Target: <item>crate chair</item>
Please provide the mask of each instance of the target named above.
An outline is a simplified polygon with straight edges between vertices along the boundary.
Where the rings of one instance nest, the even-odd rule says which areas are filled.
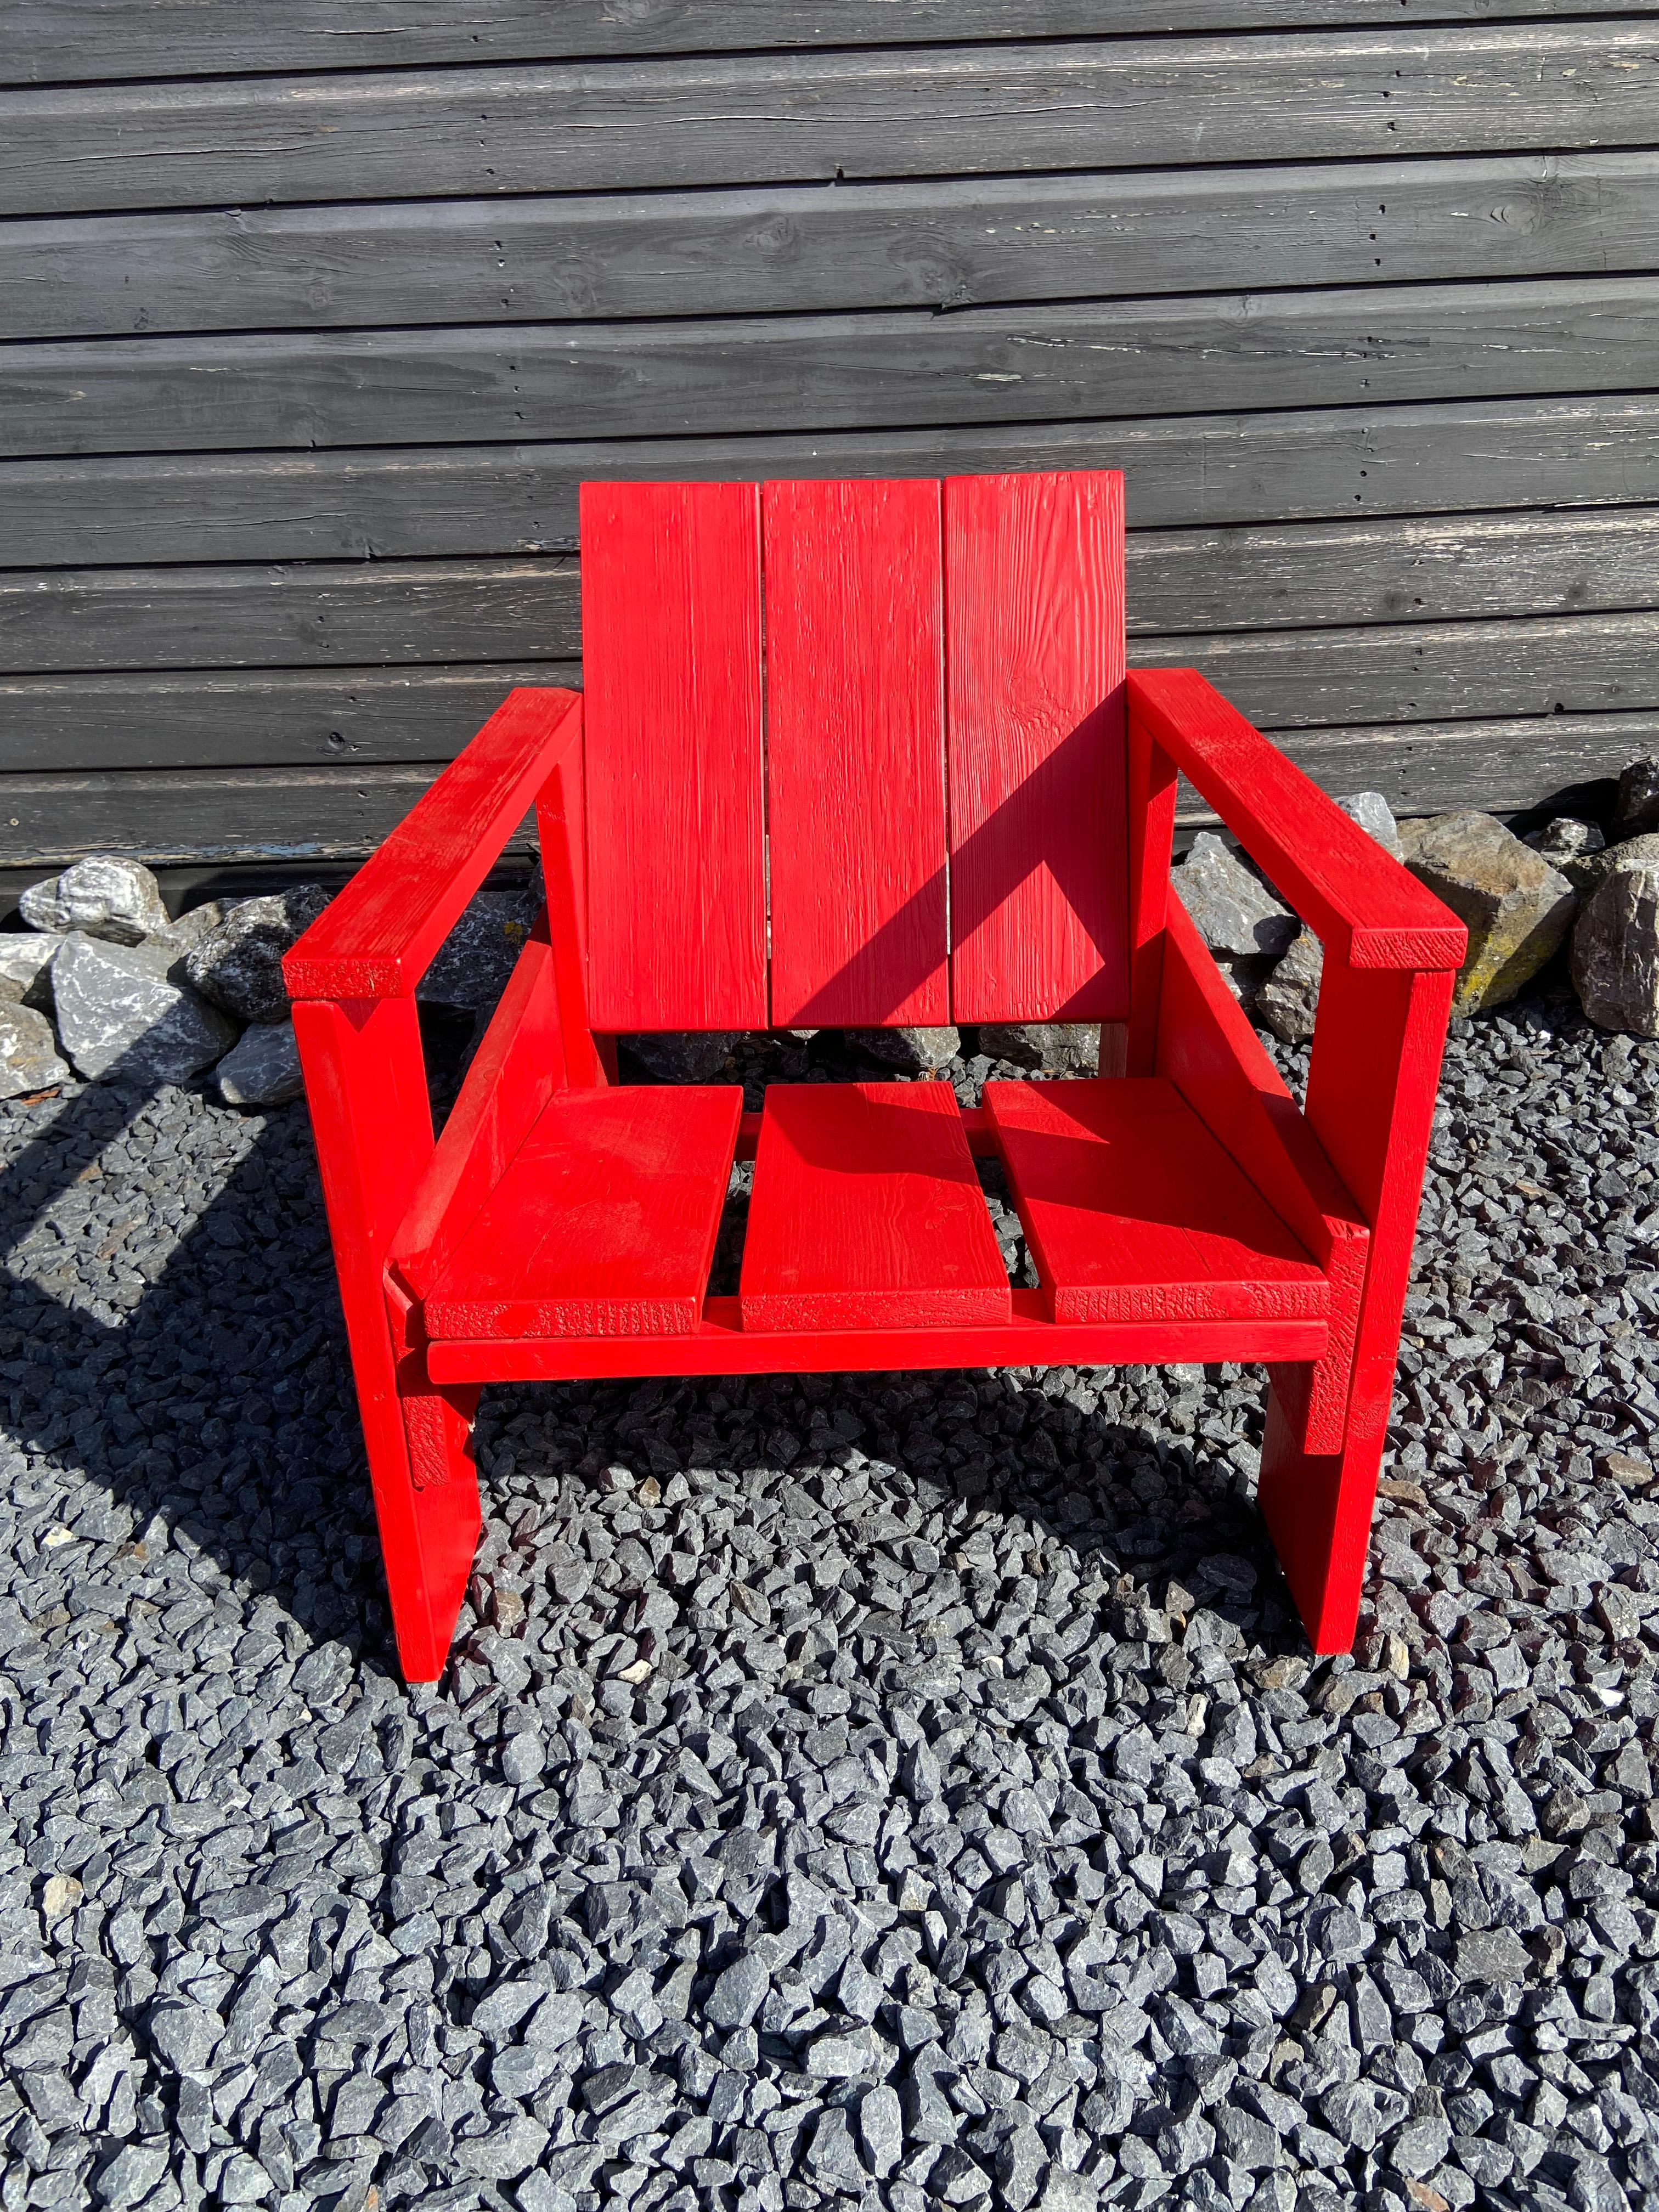
[[[1190,669],[1126,673],[1121,477],[1103,472],[893,481],[586,484],[580,505],[585,690],[516,689],[286,959],[356,1382],[401,1662],[410,1681],[435,1680],[445,1663],[481,1528],[470,1431],[481,1385],[502,1379],[1255,1360],[1269,1375],[1259,1502],[1315,1650],[1334,1653],[1353,1641],[1437,1075],[1464,927]],[[989,1083],[972,1111],[941,1081],[772,1085],[755,1115],[735,1085],[618,1085],[616,1033],[1053,1021],[1103,1024],[1101,1077]],[[1169,884],[1177,777],[1183,775],[1323,942],[1324,973],[1304,1109],[1298,1109]],[[414,998],[422,973],[532,803],[538,821],[547,902],[435,1143]],[[1011,1289],[973,1158],[1000,1159],[1041,1282]],[[733,1157],[756,1161],[738,1293],[707,1292]]]

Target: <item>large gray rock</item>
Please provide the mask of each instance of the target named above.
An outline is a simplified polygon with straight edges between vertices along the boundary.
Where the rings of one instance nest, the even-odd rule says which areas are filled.
[[[1337,805],[1397,860],[1403,860],[1404,853],[1397,823],[1385,796],[1377,791],[1364,791],[1337,799]]]
[[[989,1058],[1052,1075],[1092,1074],[1097,1070],[1100,1050],[1100,1024],[1097,1023],[1033,1023],[1030,1024],[980,1024],[977,1031],[980,1050]]]
[[[1562,944],[1577,904],[1571,884],[1496,819],[1480,812],[1466,811],[1406,823],[1401,831],[1409,868],[1467,924],[1469,933],[1468,954],[1455,986],[1452,1011],[1464,1015],[1508,1002],[1538,973]]]
[[[281,1023],[289,1018],[289,1002],[282,972],[282,958],[328,905],[329,895],[320,885],[307,884],[237,902],[185,953],[185,969],[190,982],[205,999],[243,1022]]]
[[[123,945],[133,945],[171,926],[155,875],[138,862],[112,855],[93,855],[75,863],[60,875],[27,886],[19,899],[21,917],[33,928],[62,934],[75,932]]]
[[[1170,882],[1212,953],[1246,957],[1277,957],[1288,950],[1298,930],[1297,918],[1256,876],[1243,866],[1219,838],[1207,832],[1198,835],[1183,862],[1171,872]]]
[[[1255,1018],[1284,1042],[1293,1044],[1305,1042],[1313,1036],[1322,969],[1322,945],[1312,931],[1304,928],[1289,951],[1255,994]]]
[[[51,963],[65,939],[56,933],[27,932],[0,933],[0,1002],[21,1004],[45,1011],[52,1005]]]
[[[1644,758],[1627,765],[1620,777],[1614,818],[1614,839],[1623,841],[1659,831],[1659,759]]]
[[[456,924],[416,990],[420,1001],[477,1012],[493,1007],[500,997],[534,925],[541,902],[538,892],[483,890],[476,895]]]
[[[847,1042],[871,1058],[908,1074],[932,1073],[947,1064],[960,1050],[960,1035],[954,1026],[936,1027],[892,1027],[851,1029],[846,1032]]]
[[[668,1083],[704,1084],[714,1081],[726,1066],[741,1032],[732,1031],[685,1032],[625,1034],[620,1040],[658,1080]]]
[[[1659,833],[1636,837],[1613,848],[1611,870],[1583,908],[1575,927],[1571,950],[1571,975],[1586,1016],[1600,1027],[1649,1037],[1659,1036]]]
[[[216,1079],[221,1096],[229,1104],[247,1109],[286,1103],[301,1095],[303,1085],[299,1054],[292,1021],[277,1024],[253,1024],[216,1065]]]
[[[1554,817],[1545,829],[1529,833],[1523,842],[1569,881],[1581,898],[1593,890],[1607,870],[1601,858],[1606,846],[1605,836],[1595,823],[1574,817]]]
[[[52,1024],[41,1012],[15,1003],[0,1004],[0,1099],[25,1096],[61,1084],[71,1071],[58,1054]]]
[[[88,1078],[180,1082],[220,1059],[238,1034],[234,1024],[189,988],[165,945],[142,944],[125,947],[77,933],[69,937],[53,962],[53,988],[60,1043],[78,1073]]]

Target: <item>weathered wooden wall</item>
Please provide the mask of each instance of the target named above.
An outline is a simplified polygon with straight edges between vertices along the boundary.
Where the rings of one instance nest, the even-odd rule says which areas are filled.
[[[578,665],[575,487],[585,476],[862,474],[1121,465],[1128,477],[1133,659],[1199,664],[1332,788],[1379,786],[1406,811],[1471,801],[1511,811],[1614,769],[1659,738],[1659,19],[1610,0],[3,0],[0,43],[0,869],[112,845],[180,863],[362,852],[513,682],[568,679]]]

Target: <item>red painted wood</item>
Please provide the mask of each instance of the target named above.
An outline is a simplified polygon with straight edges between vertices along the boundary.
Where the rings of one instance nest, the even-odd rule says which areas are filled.
[[[1464,925],[1233,708],[1194,669],[1137,671],[1128,678],[1129,711],[1226,823],[1324,945],[1328,954],[1356,969],[1434,969],[1460,967],[1468,943]]]
[[[380,1001],[299,1003],[294,1015],[356,1379],[400,1662],[409,1681],[434,1681],[443,1670],[481,1525],[475,1474],[465,1445],[477,1390],[444,1385],[442,1407],[410,1403],[434,1395],[431,1381],[410,1367],[408,1340],[389,1311],[382,1267],[395,1231],[432,1157],[433,1136],[416,1006],[407,997]]]
[[[538,794],[536,807],[565,1072],[562,1079],[575,1088],[590,1086],[606,1080],[605,1065],[591,1032],[587,1012],[585,862],[584,746],[574,742],[563,753]]]
[[[1119,1020],[1128,1007],[1127,802],[1124,726],[1123,480],[1118,471],[953,477],[944,487],[952,1018],[960,1021]]]
[[[1330,1286],[1330,1342],[1326,1357],[1308,1376],[1283,1378],[1282,1397],[1295,1392],[1303,1449],[1316,1453],[1340,1449],[1346,1425],[1352,1352],[1368,1253],[1369,1231],[1353,1200],[1339,1180],[1178,898],[1170,901],[1162,971],[1156,1072],[1169,1079],[1327,1275]]]
[[[881,1328],[1006,1322],[1011,1313],[1010,1287],[953,1095],[946,1085],[924,1082],[770,1086],[766,1093],[739,1285],[744,1326],[751,1330]]]
[[[586,744],[589,997],[594,1024],[603,1031],[764,1027],[768,1022],[763,831],[759,510],[757,488],[744,484],[583,483],[580,495]]]
[[[552,1095],[568,1083],[553,951],[544,912],[518,961],[388,1253],[388,1265],[416,1298],[423,1297],[491,1194]]]
[[[561,1091],[550,1101],[427,1295],[425,1323],[432,1337],[680,1334],[696,1327],[702,1309],[742,1110],[738,1087],[642,1086]]]
[[[1002,1148],[1010,1187],[1055,1322],[1250,1317],[1326,1317],[1329,1294],[1324,1276],[1168,1080],[1154,1078],[986,1084],[983,1101]]]
[[[1155,1070],[1161,969],[1166,912],[1180,902],[1170,896],[1169,881],[1179,777],[1169,757],[1152,743],[1140,718],[1130,715],[1127,732],[1130,929],[1130,1002],[1126,1073],[1137,1076],[1151,1075]]]
[[[477,1340],[434,1343],[427,1356],[430,1372],[447,1383],[668,1375],[828,1372],[1218,1361],[1312,1360],[1327,1340],[1323,1320],[1261,1318],[1246,1321],[1171,1321],[1056,1325],[1048,1316],[1042,1292],[1013,1290],[1012,1319],[1001,1324],[945,1328],[797,1332],[744,1330],[736,1297],[710,1297],[696,1333],[675,1338]]]
[[[933,481],[772,483],[764,487],[768,786],[772,933],[772,1020],[778,1025],[943,1024],[949,1022],[939,485]]]
[[[291,998],[337,1000],[410,994],[566,747],[579,738],[578,694],[557,689],[516,689],[285,957],[283,969]]]
[[[1307,1096],[1308,1120],[1371,1224],[1370,1255],[1354,1351],[1346,1437],[1340,1453],[1313,1456],[1298,1445],[1294,1413],[1276,1388],[1270,1395],[1260,1480],[1260,1503],[1316,1651],[1333,1652],[1351,1648],[1357,1623],[1376,1484],[1389,1413],[1398,1345],[1454,975],[1444,969],[1415,975],[1351,969],[1327,957]]]

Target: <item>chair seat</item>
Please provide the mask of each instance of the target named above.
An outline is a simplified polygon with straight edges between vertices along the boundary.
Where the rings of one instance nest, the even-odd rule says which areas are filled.
[[[1011,1321],[1011,1290],[953,1093],[944,1083],[871,1083],[841,1085],[771,1085],[765,1095],[740,1283],[740,1310],[745,1330],[897,1328]]]
[[[425,1327],[434,1338],[677,1336],[698,1328],[740,1121],[743,1092],[737,1087],[639,1087],[560,1091],[551,1098],[425,1298]]]
[[[983,1105],[1006,1162],[1010,1188],[1055,1322],[1316,1318],[1330,1311],[1327,1277],[1167,1079],[1137,1078],[986,1084]]]

